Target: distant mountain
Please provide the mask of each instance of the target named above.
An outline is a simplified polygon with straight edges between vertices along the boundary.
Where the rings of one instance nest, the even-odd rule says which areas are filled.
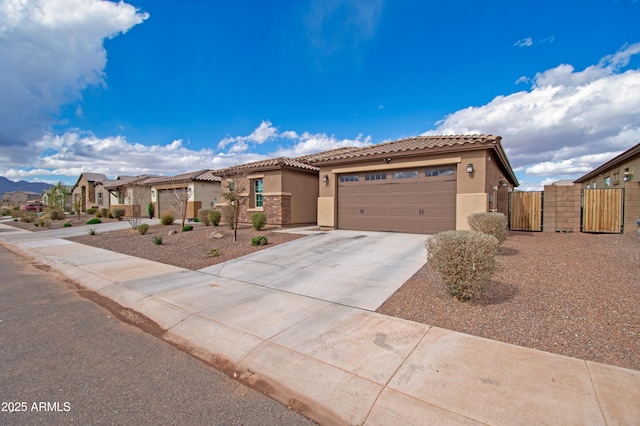
[[[43,190],[49,189],[52,185],[45,183],[32,183],[24,181],[15,182],[8,179],[0,176],[0,199],[5,192],[23,191],[41,194]]]

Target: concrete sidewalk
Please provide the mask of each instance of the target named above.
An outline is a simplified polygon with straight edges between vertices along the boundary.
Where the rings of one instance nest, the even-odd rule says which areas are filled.
[[[626,425],[637,424],[640,417],[640,372],[528,349],[395,318],[356,308],[215,275],[202,271],[192,271],[77,244],[43,232],[33,233],[0,225],[0,243],[50,266],[81,285],[145,315],[167,329],[166,338],[185,347],[206,360],[216,359],[228,362],[234,377],[255,387],[323,424],[395,425],[400,424],[563,424]]]

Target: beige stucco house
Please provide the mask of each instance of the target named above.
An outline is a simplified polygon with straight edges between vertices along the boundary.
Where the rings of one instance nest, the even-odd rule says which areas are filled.
[[[96,183],[106,182],[109,179],[104,174],[94,173],[83,173],[79,176],[78,180],[72,188],[71,193],[71,199],[75,209],[76,203],[80,208],[80,210],[84,212],[89,208],[98,207],[98,202],[96,194]]]
[[[155,177],[147,182],[150,189],[150,201],[153,205],[156,218],[168,212],[176,218],[180,217],[180,209],[181,203],[186,202],[186,219],[196,218],[198,210],[202,208],[211,209],[220,202],[221,192],[221,178],[211,170],[200,170],[169,177]]]
[[[640,232],[640,225],[636,222],[640,221],[640,142],[638,144],[596,168],[575,181],[584,190],[617,189],[622,191],[620,198],[621,205],[620,210],[622,217],[620,224],[626,234]],[[612,206],[603,206],[604,214],[611,210]],[[619,191],[592,191],[596,192],[621,192]]]
[[[214,172],[222,178],[223,191],[228,191],[231,186],[234,190],[238,189],[242,191],[240,222],[250,222],[253,214],[260,212],[265,214],[268,224],[283,226],[292,225],[315,224],[317,216],[318,180],[318,168],[298,159],[280,157],[236,166]],[[223,207],[225,203],[222,199],[217,208]]]
[[[104,183],[104,190],[109,193],[109,205],[110,211],[117,208],[124,209],[126,217],[146,217],[148,206],[151,201],[150,181],[157,177],[156,175],[141,175],[139,176],[120,176],[113,180]]]
[[[462,136],[419,136],[360,148],[339,150],[319,154],[309,161],[319,169],[319,190],[317,224],[322,227],[359,230],[390,231],[428,234],[457,229],[468,229],[467,218],[471,213],[497,211],[508,214],[508,192],[519,184],[501,145],[501,137],[490,135],[466,135]]]

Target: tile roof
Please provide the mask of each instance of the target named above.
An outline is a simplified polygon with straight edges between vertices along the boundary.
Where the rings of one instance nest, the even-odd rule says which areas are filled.
[[[179,182],[188,182],[192,181],[205,182],[221,182],[221,178],[215,174],[215,171],[207,169],[203,169],[205,170],[200,170],[181,174],[173,176],[159,176],[155,177],[148,182],[145,183],[150,184],[161,184]]]
[[[154,175],[150,175],[146,175],[134,176],[120,176],[115,180],[110,180],[103,183],[106,190],[107,189],[111,189],[129,185],[141,185],[139,186],[147,185],[151,181],[160,176]]]
[[[108,179],[106,175],[97,173],[83,173],[80,175],[85,177],[85,178],[88,182],[103,181],[107,181]]]
[[[493,144],[501,140],[500,136],[486,135],[447,135],[443,136],[419,136],[358,148],[347,149],[343,151],[336,150],[336,152],[328,151],[314,161],[314,163],[327,162],[379,155],[393,154],[397,153],[402,154],[427,150],[433,150],[437,151],[450,149],[461,150],[472,145],[481,144]]]
[[[238,165],[216,171],[216,174],[224,175],[232,172],[266,169],[277,169],[283,167],[295,168],[312,171],[320,171],[317,167],[311,165],[305,162],[301,161],[301,158],[292,159],[287,157],[280,157]]]

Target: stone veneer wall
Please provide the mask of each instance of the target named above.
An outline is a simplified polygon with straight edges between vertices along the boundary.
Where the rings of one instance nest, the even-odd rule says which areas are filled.
[[[274,225],[287,225],[291,223],[291,195],[263,195],[263,212],[266,216],[267,224]],[[243,197],[241,203],[240,216],[239,221],[243,223],[251,223],[251,216],[257,212],[255,211],[248,211],[248,197]]]

